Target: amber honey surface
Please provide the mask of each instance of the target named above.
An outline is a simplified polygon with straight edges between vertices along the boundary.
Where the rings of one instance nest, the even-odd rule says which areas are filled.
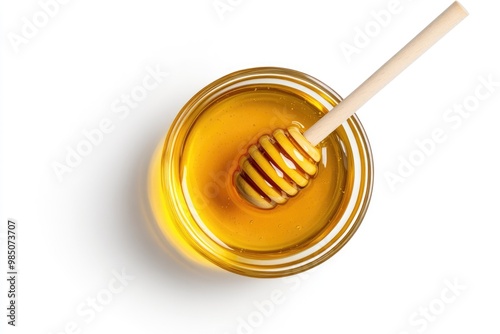
[[[348,163],[345,152],[350,146],[341,128],[320,144],[322,155],[318,173],[307,186],[285,204],[270,210],[263,210],[254,207],[239,196],[233,183],[233,174],[238,165],[238,161],[250,144],[255,143],[262,134],[271,134],[276,128],[285,128],[294,124],[306,130],[326,112],[312,97],[292,88],[267,84],[254,84],[231,90],[206,107],[190,122],[185,122],[186,139],[179,150],[178,161],[168,161],[163,163],[178,163],[179,175],[175,175],[181,185],[175,193],[177,200],[185,202],[190,220],[211,239],[228,250],[236,254],[244,252],[247,256],[254,253],[257,258],[261,254],[281,256],[292,254],[319,242],[325,234],[332,230],[343,211],[344,199],[351,187],[347,171]]]

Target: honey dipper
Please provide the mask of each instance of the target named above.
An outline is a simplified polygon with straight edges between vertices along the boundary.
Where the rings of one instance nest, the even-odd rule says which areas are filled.
[[[321,153],[317,145],[359,109],[364,104],[469,14],[459,2],[455,1],[441,14],[340,103],[302,134],[298,127],[292,126],[274,131],[272,135],[265,135],[259,138],[258,143],[250,146],[246,154],[240,158],[238,168],[234,174],[233,180],[240,196],[255,206],[262,209],[272,209],[278,204],[285,204],[289,198],[294,196],[309,183],[310,179],[317,173]]]

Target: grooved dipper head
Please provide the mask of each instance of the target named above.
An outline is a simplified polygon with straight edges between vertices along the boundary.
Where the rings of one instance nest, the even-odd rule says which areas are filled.
[[[309,142],[300,131],[298,127],[292,126],[285,130],[279,129],[273,132],[272,136],[266,135],[260,137],[258,143],[250,146],[246,155],[242,156],[239,162],[239,167],[234,174],[234,182],[241,197],[258,208],[265,209],[272,209],[278,204],[285,204],[289,198],[294,196],[309,183],[310,179],[315,176],[318,170],[317,166],[321,156],[320,150]]]

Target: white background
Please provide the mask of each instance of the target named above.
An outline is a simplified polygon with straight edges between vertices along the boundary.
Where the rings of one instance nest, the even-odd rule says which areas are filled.
[[[148,204],[145,192],[147,169],[153,150],[165,135],[176,113],[191,96],[208,83],[232,71],[255,66],[276,66],[293,68],[315,76],[345,96],[451,3],[447,0],[400,0],[400,11],[348,62],[339,45],[353,42],[357,27],[363,29],[374,20],[370,13],[387,8],[391,0],[327,1],[298,1],[232,0],[232,9],[219,16],[212,0],[170,1],[146,0],[72,0],[60,5],[57,13],[34,35],[15,48],[8,37],[22,34],[23,16],[29,20],[42,9],[36,0],[1,1],[1,178],[2,265],[6,257],[5,228],[8,217],[18,223],[18,326],[6,326],[6,283],[2,269],[1,331],[7,333],[363,333],[496,333],[500,332],[499,214],[500,164],[498,159],[500,86],[459,124],[443,120],[448,108],[471,100],[482,76],[500,82],[499,4],[491,0],[462,0],[471,15],[363,108],[358,114],[370,138],[375,162],[374,194],[367,216],[353,239],[336,256],[306,275],[287,279],[259,280],[201,268],[187,263],[169,248],[161,248],[148,230]],[[109,119],[115,128],[60,183],[53,169],[54,162],[64,163],[68,147],[73,148],[84,138],[82,131],[96,128],[103,119]],[[444,131],[446,139],[393,191],[386,180],[387,172],[397,172],[400,157],[408,159],[417,149],[415,141],[429,138],[436,127]],[[122,120],[112,109],[112,103],[141,84],[149,66],[170,74]],[[116,270],[135,277],[92,319],[76,310],[90,298],[103,295]],[[273,293],[283,295],[278,304],[265,303]],[[446,285],[459,284],[455,294]],[[260,311],[256,304],[268,305],[267,311]],[[429,308],[429,318],[421,316]]]

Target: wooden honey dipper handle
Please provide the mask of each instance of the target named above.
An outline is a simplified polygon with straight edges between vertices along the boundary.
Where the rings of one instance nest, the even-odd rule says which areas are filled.
[[[271,134],[260,137],[258,143],[251,145],[246,154],[240,157],[239,166],[233,175],[234,184],[242,198],[256,207],[262,209],[271,209],[286,202],[308,184],[310,179],[318,172],[317,164],[322,156],[317,146],[326,137],[351,116],[365,103],[469,14],[457,1],[447,9],[379,69],[333,109],[325,115],[302,135],[299,129],[292,126],[286,129],[278,129]]]
[[[442,13],[397,53],[383,65],[356,89],[333,109],[307,130],[304,135],[309,142],[315,146],[325,138],[339,126],[350,117],[362,106],[419,57],[469,14],[459,2],[455,1]]]

